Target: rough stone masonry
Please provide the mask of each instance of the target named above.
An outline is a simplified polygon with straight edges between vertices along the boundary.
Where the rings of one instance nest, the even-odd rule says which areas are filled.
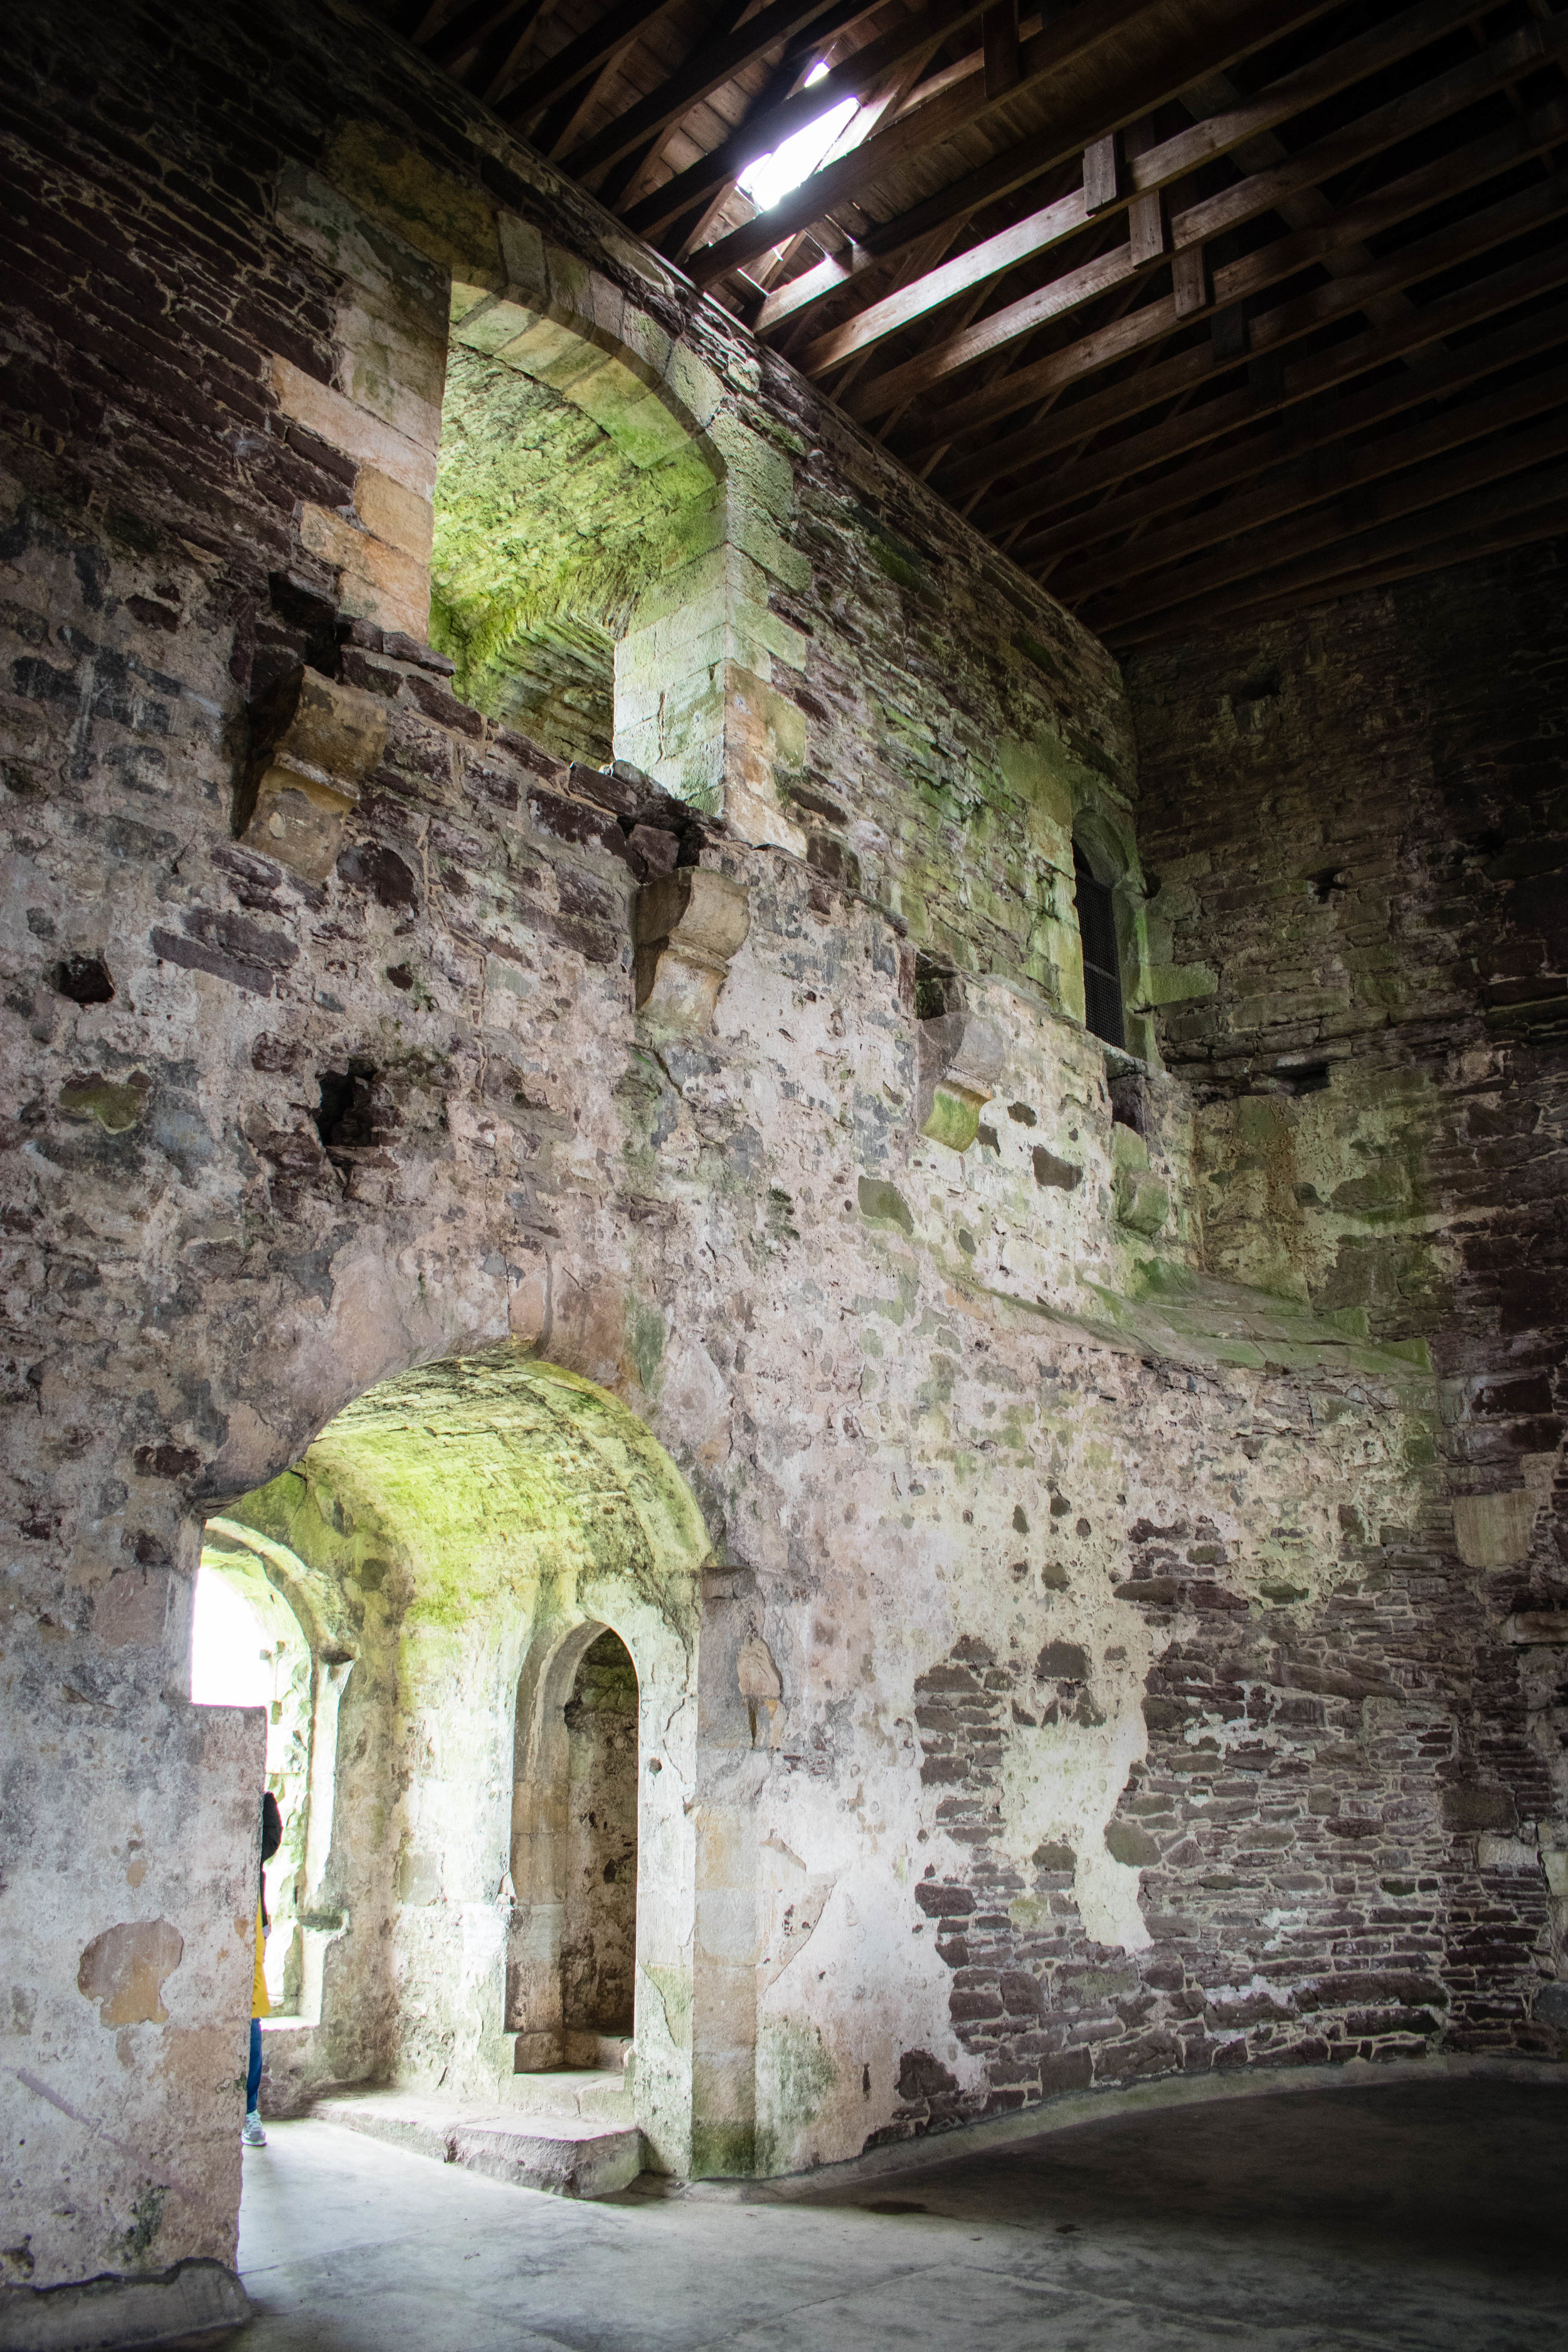
[[[584,1865],[582,1665],[608,1631],[620,1761],[596,1871],[635,1868],[635,2098],[649,2163],[680,2176],[790,2170],[1083,2090],[1278,2067],[1565,2053],[1564,1877],[1563,601],[1553,549],[1140,660],[1131,674],[786,367],[352,5],[169,13],[54,0],[9,37],[3,478],[5,1444],[2,2342],[58,2342],[79,2304],[230,2316],[264,1724],[188,1702],[192,1580],[202,1552],[273,1595],[310,1654],[289,1697],[289,1980],[269,2095],[297,2106],[327,2084],[399,2083],[489,2099],[625,2010],[563,1995],[563,1953],[625,1982],[626,1916],[602,1891],[563,1936],[563,1873]],[[1074,847],[1114,895],[1126,1048],[1087,1028]]]

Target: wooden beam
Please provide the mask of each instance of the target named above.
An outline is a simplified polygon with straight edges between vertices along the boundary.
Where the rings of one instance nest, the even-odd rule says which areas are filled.
[[[1249,614],[1293,609],[1331,594],[1353,593],[1363,580],[1408,576],[1485,551],[1481,542],[1496,547],[1557,534],[1568,515],[1568,466],[1559,465],[1516,474],[1426,508],[1412,515],[1360,531],[1341,530],[1327,545],[1286,564],[1261,569],[1247,579],[1203,595],[1201,614],[1190,612],[1191,598],[1117,627],[1109,638],[1116,651],[1194,634],[1243,611]]]
[[[1217,199],[1185,207],[1170,220],[1175,317],[1182,320],[1209,305],[1208,265],[1201,245],[1278,206],[1290,189],[1313,186],[1489,95],[1520,71],[1522,54],[1540,62],[1568,47],[1567,12],[1550,31],[1536,24],[1490,47],[1485,54],[1373,112],[1280,164],[1246,178]],[[1129,188],[1145,192],[1131,199],[1135,227],[1140,205],[1158,204],[1158,194],[1181,176],[1170,167],[1186,146],[1185,134],[1123,158],[1121,195],[1101,190],[1092,205],[1089,185],[969,248],[924,279],[870,303],[801,352],[798,364],[814,376],[906,327],[965,290],[1081,231],[1096,210],[1127,200]],[[1158,257],[1161,249],[1145,225],[1131,257],[1138,267]],[[1223,143],[1226,120],[1238,126],[1256,111],[1256,100],[1207,125]],[[1026,310],[1020,305],[1021,331],[1030,331]]]
[[[1140,83],[1125,85],[1126,104],[1107,122],[1103,100],[1097,109],[1101,120],[1048,126],[874,235],[876,249],[890,251],[959,210],[972,212],[1065,160],[1066,156],[1153,109],[1180,89],[1325,12],[1324,5],[1291,6],[1277,0],[1199,39],[1189,36],[1159,68],[1146,69]],[[1279,121],[1485,13],[1475,0],[1421,0],[1397,18],[1340,47],[1231,111],[1237,144],[1257,135],[1266,114]],[[923,119],[919,111],[861,151],[855,180],[836,165],[813,175],[787,199],[790,226],[807,226],[917,145],[912,133]],[[704,251],[701,283],[713,283],[729,267],[745,264],[751,228],[742,228]],[[986,111],[985,98],[960,93],[967,110],[951,123],[933,107],[917,147],[928,150]],[[1193,142],[1215,141],[1204,152],[1222,153],[1224,133],[1200,123],[1173,144],[1172,179],[1192,170]],[[1035,59],[1054,26],[1024,47],[1024,87],[1056,68],[1036,69]],[[1065,26],[1083,11],[1082,0],[1060,23]]]
[[[1559,172],[1449,226],[1404,247],[1369,268],[1315,289],[1251,320],[1252,349],[1272,351],[1360,308],[1368,296],[1418,282],[1559,216],[1568,206],[1568,172]],[[1166,339],[1178,326],[1173,298],[1165,296],[1108,329],[1060,350],[928,417],[913,447],[985,430],[1021,406]],[[1345,209],[1317,229],[1295,233],[1215,273],[1214,297],[1222,308],[1279,281],[1340,242],[1378,233],[1452,192],[1455,158],[1449,155]],[[1215,372],[1212,352],[1205,346],[1184,352],[1120,388],[1125,406],[1110,398],[1102,413],[1106,423],[1200,384]],[[1016,468],[1025,435],[994,442],[973,455],[952,478],[972,488]],[[882,397],[878,383],[859,394],[851,413]],[[1511,141],[1519,128],[1512,124],[1493,138]]]
[[[934,196],[869,233],[866,242],[867,256],[894,256],[945,219],[968,216],[1065,162],[1106,131],[1103,103],[1095,108],[1095,116],[1066,119],[992,160]],[[1277,34],[1292,28],[1277,6],[1255,12],[1241,24],[1232,24],[1225,38],[1230,53],[1222,58],[1213,53],[1213,46],[1190,43],[1162,75],[1147,76],[1142,87],[1142,106],[1128,105],[1114,127],[1126,128],[1141,111],[1150,113],[1199,78],[1210,77]],[[774,323],[837,291],[830,279],[816,271],[805,274],[782,291]],[[1131,186],[1146,194],[1169,183],[1161,178],[1159,165],[1142,157]],[[1297,21],[1323,12],[1316,5],[1293,13]],[[1058,236],[1043,223],[1048,244]],[[971,249],[984,258],[984,245]]]
[[[1568,412],[1561,409],[1528,432],[1510,431],[1383,481],[1374,491],[1348,475],[1348,497],[1332,496],[1284,528],[1269,527],[1264,539],[1258,540],[1245,516],[1237,520],[1242,540],[1119,594],[1089,595],[1081,601],[1098,619],[1090,625],[1110,627],[1209,595],[1238,580],[1273,572],[1286,563],[1314,559],[1321,567],[1337,568],[1343,541],[1366,524],[1386,525],[1568,453]]]
[[[1243,610],[1249,620],[1271,618],[1334,599],[1425,576],[1501,551],[1568,533],[1568,495],[1550,499],[1542,505],[1537,496],[1517,506],[1517,511],[1495,509],[1481,520],[1476,515],[1486,511],[1485,495],[1464,505],[1470,510],[1466,529],[1446,529],[1435,539],[1431,519],[1413,528],[1401,552],[1385,551],[1398,544],[1397,533],[1388,533],[1384,551],[1353,571],[1268,595],[1253,583],[1232,598],[1217,618],[1222,622],[1231,611]],[[1191,615],[1173,626],[1171,622],[1151,624],[1153,642],[1194,629]],[[1132,640],[1123,639],[1117,649],[1132,649]]]
[[[1256,424],[1271,412],[1324,395],[1369,371],[1400,363],[1449,337],[1464,333],[1522,304],[1554,293],[1568,276],[1568,255],[1560,246],[1542,255],[1529,257],[1439,299],[1379,317],[1376,325],[1281,369],[1277,388],[1266,390],[1261,370],[1249,369],[1246,382],[1212,391],[1213,372],[1193,352],[1181,353],[1016,432],[1001,444],[989,444],[957,458],[944,475],[944,494],[959,499],[992,481],[1034,472],[1035,480],[1006,479],[1005,501],[1010,523],[1057,511],[1077,499],[1117,485],[1152,467],[1164,467],[1191,448]],[[1081,450],[1146,408],[1172,402],[1187,403],[1158,425],[1041,475],[1037,468],[1063,449]],[[1367,298],[1365,316],[1378,315]]]
[[[539,10],[530,0],[470,0],[419,44],[436,63],[449,68],[510,20]]]
[[[557,102],[610,62],[672,5],[672,0],[618,0],[593,25],[495,100],[495,110],[507,123],[521,123]]]
[[[756,107],[734,133],[696,163],[639,200],[624,215],[628,226],[647,236],[704,200],[720,186],[738,179],[752,163],[771,152],[790,134],[821,117],[847,97],[859,97],[885,74],[913,58],[928,57],[952,33],[982,15],[987,0],[931,0],[931,5],[868,43],[808,88]]]
[[[1169,593],[1169,582],[1157,579],[1133,590],[1123,583],[1199,554],[1212,554],[1204,572],[1215,582],[1257,568],[1258,549],[1230,542],[1331,499],[1336,501],[1411,467],[1422,467],[1468,445],[1510,430],[1556,407],[1568,421],[1568,367],[1557,367],[1454,407],[1435,418],[1356,447],[1342,437],[1322,442],[1312,454],[1285,466],[1249,492],[1239,493],[1163,531],[1145,533],[1068,573],[1053,575],[1053,591],[1073,606],[1113,592],[1112,605],[1117,618],[1159,607]],[[1403,494],[1395,483],[1371,503],[1373,512],[1398,512],[1386,502]],[[1289,553],[1289,532],[1271,537],[1270,545]],[[1305,530],[1317,528],[1310,516]]]
[[[1024,567],[1059,562],[1062,557],[1150,525],[1158,516],[1233,490],[1239,481],[1303,458],[1313,450],[1388,421],[1428,401],[1445,399],[1502,370],[1519,365],[1568,342],[1568,303],[1559,302],[1479,341],[1467,342],[1350,396],[1332,397],[1332,386],[1314,399],[1297,400],[1279,424],[1237,442],[1233,428],[1257,421],[1258,411],[1251,386],[1095,457],[1063,468],[1041,485],[973,518],[982,530],[1026,528],[1030,516],[1052,511],[1116,478],[1169,462],[1202,438],[1227,438],[1227,446],[1215,456],[1176,468],[1026,537],[1014,552]],[[1117,557],[1123,576],[1138,570],[1152,534],[1131,542]],[[1282,371],[1275,394],[1281,404],[1289,396],[1290,374]],[[1214,407],[1226,412],[1205,425],[1202,421]]]
[[[649,137],[679,121],[691,108],[778,45],[830,18],[836,32],[866,9],[858,0],[836,8],[835,0],[772,0],[723,41],[702,47],[649,93],[575,151],[567,160],[567,169],[580,180],[615,162]],[[782,239],[776,236],[753,247],[752,258]]]
[[[994,0],[981,19],[985,95],[989,100],[999,100],[1016,88],[1021,73],[1018,0]]]
[[[897,163],[931,149],[1122,34],[1150,9],[1151,0],[1079,0],[1021,47],[1019,82],[1003,99],[987,99],[983,83],[969,79],[922,107],[916,107],[852,155],[813,174],[769,213],[767,228],[753,223],[733,232],[693,257],[692,273],[702,286],[711,284],[752,257],[781,234],[809,226]],[[1285,0],[1274,0],[1273,7],[1256,11],[1275,16],[1321,13],[1326,0],[1293,9]],[[1079,149],[1104,126],[1095,123],[1071,140],[1067,152]],[[1029,177],[1066,158],[1042,152]],[[925,223],[923,233],[941,225],[935,218]]]
[[[1119,133],[1113,131],[1101,136],[1085,149],[1082,166],[1082,207],[1085,219],[1091,219],[1115,205],[1123,192],[1123,168]]]

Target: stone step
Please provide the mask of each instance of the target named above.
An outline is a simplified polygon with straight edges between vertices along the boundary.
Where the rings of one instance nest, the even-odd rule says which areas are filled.
[[[641,2137],[635,2125],[567,2113],[530,2113],[512,2107],[466,2107],[456,2103],[393,2089],[321,2098],[313,2107],[316,2116],[440,2162],[457,2164],[495,2180],[576,2199],[604,2198],[629,2186],[645,2166]]]
[[[499,2084],[500,2102],[506,2108],[542,2116],[555,2116],[630,2126],[635,2121],[632,2080],[627,2072],[565,2067],[512,2074]]]

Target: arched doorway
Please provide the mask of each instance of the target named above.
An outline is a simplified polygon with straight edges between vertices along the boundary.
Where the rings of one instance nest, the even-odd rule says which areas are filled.
[[[291,1468],[229,1507],[217,1526],[244,1546],[295,1562],[317,1643],[352,1644],[354,1663],[338,1720],[331,1853],[311,1900],[337,1926],[312,2037],[292,2058],[314,2084],[386,2084],[491,2106],[522,2095],[518,2074],[570,2065],[620,2069],[635,2046],[636,2122],[656,2160],[679,2172],[690,2164],[696,1822],[687,1801],[695,1780],[700,1570],[710,1551],[700,1516],[679,1475],[639,1422],[603,1389],[511,1347],[430,1364],[384,1381],[335,1415]],[[638,1860],[652,1856],[653,1895],[638,1901]]]
[[[517,2030],[516,2063],[520,2071],[622,2064],[635,2036],[639,1788],[639,1681],[631,1651],[614,1629],[591,1622],[572,1631],[543,1656],[526,1662],[519,1683],[512,1854],[520,1929],[509,1966],[509,2023]]]

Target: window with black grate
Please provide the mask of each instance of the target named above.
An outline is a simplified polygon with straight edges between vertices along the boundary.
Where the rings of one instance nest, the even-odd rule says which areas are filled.
[[[1075,844],[1075,884],[1085,986],[1087,1026],[1103,1041],[1119,1048],[1124,1046],[1122,995],[1112,888],[1096,879],[1080,848]]]

